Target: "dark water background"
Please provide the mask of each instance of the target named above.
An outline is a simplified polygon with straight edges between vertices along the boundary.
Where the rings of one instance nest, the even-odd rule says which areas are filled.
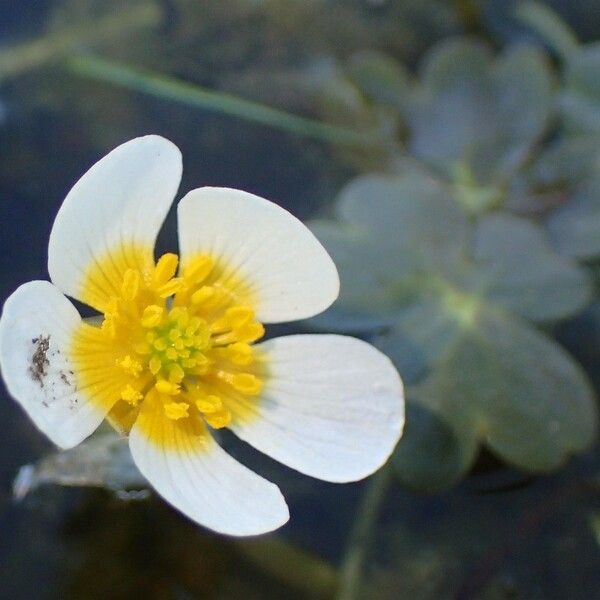
[[[301,219],[311,218],[326,205],[349,175],[330,154],[326,146],[263,127],[119,90],[74,80],[52,64],[0,83],[0,299],[6,298],[17,286],[31,279],[46,279],[47,242],[53,218],[69,188],[92,163],[114,146],[137,135],[156,133],[173,140],[184,153],[184,174],[180,194],[205,184],[242,188],[278,202]],[[475,472],[454,491],[438,495],[416,494],[394,484],[387,496],[367,562],[367,598],[539,598],[587,600],[600,597],[599,545],[590,521],[600,509],[597,493],[585,483],[600,464],[593,450],[553,476],[529,477],[482,457]],[[41,457],[52,448],[1,388],[0,405],[0,599],[169,598],[302,598],[313,597],[271,570],[258,567],[241,545],[194,527],[158,499],[128,503],[104,491],[47,487],[16,504],[10,490],[18,468]],[[287,470],[227,438],[233,452],[280,485],[290,504],[291,520],[279,533],[288,541],[334,564],[340,564],[365,483],[337,486],[318,482]],[[0,44],[32,39],[44,32],[55,4],[49,1],[0,2]],[[597,374],[600,330],[584,317],[562,329],[560,336],[593,376]],[[600,31],[597,3],[594,10],[574,9],[570,16],[584,36]],[[159,251],[176,248],[175,223],[171,213],[159,241]],[[512,35],[502,15],[494,21],[497,35]],[[264,59],[264,49],[243,58],[249,62]],[[502,13],[501,3],[490,3],[490,15]],[[364,14],[382,9],[365,1]],[[178,24],[166,22],[165,31]]]

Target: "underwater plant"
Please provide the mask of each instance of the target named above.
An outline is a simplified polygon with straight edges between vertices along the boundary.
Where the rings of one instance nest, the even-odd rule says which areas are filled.
[[[288,508],[278,488],[242,465],[222,450],[209,430],[229,427],[238,437],[277,460],[305,474],[335,482],[353,481],[371,474],[387,460],[401,435],[404,417],[402,381],[390,360],[374,347],[358,339],[335,335],[300,335],[277,338],[255,345],[264,334],[263,324],[308,318],[326,309],[338,296],[339,280],[334,262],[310,231],[287,211],[255,195],[223,187],[191,190],[178,204],[180,258],[169,252],[154,262],[154,242],[180,183],[182,169],[181,154],[174,144],[158,136],[145,136],[120,145],[92,167],[70,191],[58,213],[49,238],[48,267],[51,281],[32,281],[21,286],[7,299],[0,321],[0,366],[9,391],[43,433],[63,449],[81,444],[105,419],[127,437],[134,463],[160,495],[194,521],[221,533],[250,536],[277,528],[288,520]],[[83,320],[65,293],[95,309],[101,316]]]
[[[310,227],[334,258],[341,276],[341,296],[336,306],[316,319],[318,329],[376,334],[378,346],[391,356],[411,386],[408,393],[409,427],[393,458],[403,481],[421,488],[438,489],[452,485],[472,467],[481,444],[512,465],[531,471],[548,471],[561,465],[569,454],[587,449],[595,438],[598,417],[593,391],[585,374],[576,362],[539,327],[578,313],[591,302],[593,288],[586,270],[553,250],[541,225],[507,212],[494,212],[475,219],[455,197],[451,186],[425,175],[400,176],[371,174],[359,177],[342,189],[336,204],[336,220],[318,220]]]

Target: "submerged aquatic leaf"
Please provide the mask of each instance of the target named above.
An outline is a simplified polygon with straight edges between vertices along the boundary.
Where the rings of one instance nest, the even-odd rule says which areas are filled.
[[[482,263],[482,279],[488,283],[484,293],[489,300],[531,320],[541,321],[562,318],[576,313],[588,303],[592,293],[591,284],[585,272],[566,259],[555,254],[550,247],[544,231],[532,222],[512,215],[498,213],[482,217],[476,228],[473,243],[473,258]]]
[[[536,49],[523,46],[511,47],[501,58],[495,59],[483,43],[461,38],[443,42],[434,47],[425,58],[421,71],[421,84],[414,96],[412,105],[406,116],[410,132],[409,147],[416,156],[448,173],[454,163],[467,163],[480,183],[501,180],[518,168],[546,127],[552,108],[552,76],[545,56]]]
[[[501,211],[475,219],[469,217],[452,195],[452,188],[429,177],[413,175],[405,178],[370,175],[356,179],[340,194],[336,212],[341,222],[316,222],[313,229],[338,263],[342,283],[339,307],[325,314],[319,325],[351,329],[355,316],[364,325],[379,318],[379,347],[393,359],[407,382],[417,383],[412,400],[413,423],[407,418],[406,439],[398,446],[396,464],[404,480],[417,486],[436,489],[454,483],[470,466],[482,443],[506,460],[529,470],[547,470],[560,464],[571,453],[589,446],[595,431],[596,410],[589,384],[575,363],[557,344],[519,319],[547,322],[576,314],[590,301],[592,290],[587,272],[552,249],[543,228],[528,220]]]
[[[45,457],[35,464],[22,466],[13,485],[13,492],[16,498],[21,499],[42,484],[56,484],[70,486],[104,487],[119,493],[147,487],[147,483],[133,462],[126,439],[111,430],[92,436],[75,448],[64,451],[58,451]]]
[[[415,393],[415,398],[409,398],[407,405],[407,422],[405,433],[392,458],[392,462],[401,481],[410,487],[431,492],[442,491],[457,483],[472,465],[477,455],[478,441],[475,435],[470,435],[471,431],[466,429],[456,429],[455,425],[426,404],[427,398],[420,399],[419,395]]]
[[[597,418],[592,389],[584,374],[572,358],[553,341],[525,324],[499,311],[482,309],[469,327],[462,328],[461,333],[438,359],[430,375],[421,385],[419,391],[456,429],[466,428],[468,436],[475,432],[479,440],[503,459],[524,469],[544,471],[556,468],[572,453],[582,451],[590,445],[596,432]]]
[[[580,47],[578,51],[570,55],[565,70],[565,88],[559,99],[560,107],[568,130],[581,133],[600,132],[600,43],[596,42]]]
[[[550,215],[547,221],[548,231],[556,248],[563,254],[567,256],[584,259],[600,255],[600,175],[586,183],[574,194],[570,201],[561,206]]]
[[[450,187],[429,177],[414,174],[403,177],[370,175],[357,178],[340,193],[336,211],[342,223],[317,221],[312,228],[334,257],[343,281],[339,306],[350,314],[401,318],[412,306],[434,297],[453,302],[462,294],[470,295],[475,301],[486,300],[534,320],[548,320],[568,317],[582,309],[589,300],[591,291],[587,275],[580,267],[555,253],[547,242],[542,228],[522,218],[499,212],[471,222],[454,197]]]
[[[406,102],[410,91],[409,76],[403,65],[392,58],[382,53],[374,51],[365,51],[354,54],[348,62],[347,73],[349,77],[366,99],[373,103],[401,109]]]
[[[550,205],[542,211],[549,237],[554,247],[562,254],[571,258],[586,259],[600,255],[600,133],[586,133],[559,138],[541,155],[531,170],[530,174],[532,186],[541,190],[550,200]]]
[[[587,133],[560,138],[546,149],[540,156],[531,170],[531,174],[535,185],[549,189],[556,187],[560,188],[578,183],[587,178],[600,174],[600,135]]]

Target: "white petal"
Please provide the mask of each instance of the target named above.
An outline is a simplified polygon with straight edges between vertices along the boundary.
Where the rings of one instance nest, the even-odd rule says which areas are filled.
[[[251,286],[257,300],[256,312],[259,321],[275,323],[306,318],[322,312],[337,298],[339,291],[339,280],[335,266],[324,248],[304,225],[288,212],[275,204],[252,194],[232,189],[206,187],[189,192],[179,204],[178,211],[180,248],[183,262],[197,254],[210,254],[236,273]]]
[[[44,281],[32,281],[21,286],[6,300],[0,321],[0,366],[8,391],[22,406],[40,430],[61,448],[69,448],[78,444],[95,430],[104,418],[105,412],[78,390],[74,368],[69,359],[69,349],[73,333],[81,321],[78,312],[65,296],[51,283]],[[47,339],[47,349],[43,348]]]
[[[290,518],[287,506],[279,488],[239,463],[225,452],[207,432],[204,438],[205,444],[199,444],[175,421],[166,422],[165,416],[158,412],[150,418],[160,420],[152,424],[146,423],[151,429],[162,428],[164,445],[160,445],[155,441],[150,441],[137,421],[130,433],[129,442],[133,458],[140,471],[163,498],[194,521],[219,533],[238,536],[256,535],[274,530],[284,524]]]
[[[254,403],[255,416],[238,419],[234,418],[231,428],[239,437],[273,458],[305,474],[329,481],[342,482],[358,480],[373,472],[385,463],[401,436],[404,420],[403,386],[397,371],[389,359],[372,346],[358,339],[335,335],[297,335],[273,339],[257,346],[266,353],[268,377],[260,399],[241,407],[240,415],[247,415]]]
[[[51,232],[49,246],[48,267],[51,279],[60,290],[71,296],[89,302],[82,288],[87,273],[93,265],[117,250],[140,246],[151,260],[156,237],[175,195],[181,179],[182,165],[181,153],[175,145],[160,136],[151,135],[131,140],[114,149],[89,169],[69,192],[58,213]]]

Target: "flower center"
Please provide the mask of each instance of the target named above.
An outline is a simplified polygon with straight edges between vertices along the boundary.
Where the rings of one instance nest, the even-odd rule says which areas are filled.
[[[250,345],[264,335],[264,328],[255,318],[254,310],[245,300],[240,281],[223,270],[210,256],[201,255],[188,262],[182,273],[175,277],[179,258],[174,254],[164,254],[152,269],[126,269],[119,294],[110,296],[100,328],[85,325],[75,347],[74,357],[82,364],[88,387],[96,385],[95,379],[107,378],[109,370],[117,384],[111,388],[118,397],[113,416],[125,430],[131,426],[143,402],[149,399],[158,402],[168,419],[177,420],[189,417],[201,417],[212,426],[218,428],[228,425],[232,419],[231,400],[255,396],[260,393],[263,385],[261,360],[258,352]]]

